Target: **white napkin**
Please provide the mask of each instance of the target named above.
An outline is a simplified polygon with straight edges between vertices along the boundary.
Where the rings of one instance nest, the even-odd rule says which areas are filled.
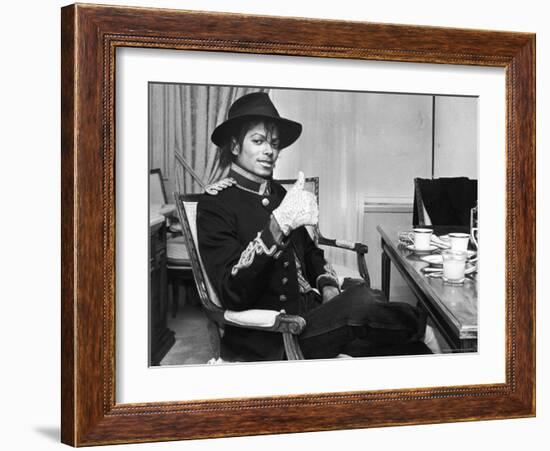
[[[432,235],[431,240],[432,244],[433,244],[438,247],[443,249],[447,249],[450,248],[450,244],[449,244],[445,242],[435,235]]]

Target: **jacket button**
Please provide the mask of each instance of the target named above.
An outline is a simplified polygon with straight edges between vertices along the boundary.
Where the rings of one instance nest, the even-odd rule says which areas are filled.
[[[285,285],[288,283],[288,278],[286,277],[285,276],[282,280],[282,284]]]
[[[279,299],[281,302],[285,302],[287,299],[288,298],[284,295],[280,295]]]
[[[283,263],[283,267],[286,268],[290,267],[289,266],[289,262],[287,261],[286,261]]]

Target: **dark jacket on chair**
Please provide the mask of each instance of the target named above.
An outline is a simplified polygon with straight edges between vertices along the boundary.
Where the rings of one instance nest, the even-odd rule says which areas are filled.
[[[420,210],[422,203],[430,217],[431,224],[435,226],[469,226],[470,218],[470,210],[475,206],[477,199],[477,180],[472,180],[465,177],[452,177],[448,178],[427,179],[415,178],[415,193],[413,219],[413,226],[424,225],[420,218]]]

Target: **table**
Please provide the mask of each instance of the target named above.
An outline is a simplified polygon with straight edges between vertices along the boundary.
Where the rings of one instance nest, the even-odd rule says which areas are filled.
[[[433,323],[455,352],[477,352],[477,275],[467,276],[464,284],[459,286],[445,284],[441,278],[428,278],[421,271],[422,267],[429,266],[416,255],[398,243],[398,236],[390,237],[379,225],[377,229],[381,237],[382,257],[382,290],[389,300],[390,288],[390,267],[392,262],[402,275],[417,299],[420,307],[426,311]]]

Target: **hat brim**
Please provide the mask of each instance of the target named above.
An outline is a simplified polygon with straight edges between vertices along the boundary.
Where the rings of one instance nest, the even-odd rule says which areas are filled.
[[[262,119],[274,122],[277,126],[279,131],[279,150],[289,146],[296,141],[301,134],[302,130],[302,126],[300,123],[279,117],[251,114],[253,115],[243,115],[229,119],[216,127],[211,136],[211,141],[219,147],[228,143],[231,138],[236,132],[243,122],[256,119]]]

